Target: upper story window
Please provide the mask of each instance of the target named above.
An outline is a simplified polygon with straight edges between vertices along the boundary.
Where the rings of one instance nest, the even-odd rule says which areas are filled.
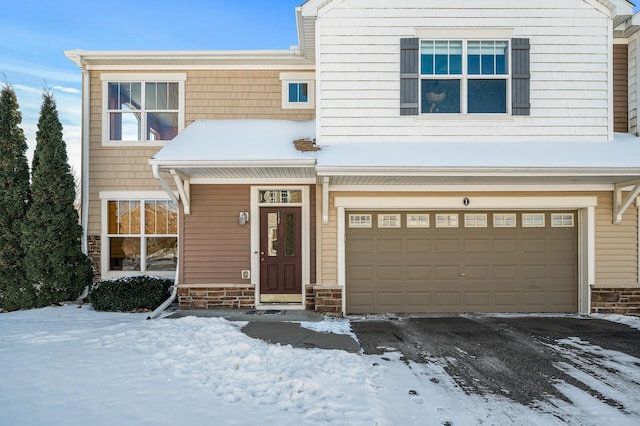
[[[421,113],[426,114],[440,113],[461,114],[503,114],[507,113],[509,68],[508,63],[508,40],[422,40],[420,46],[420,73]]]
[[[506,29],[474,29],[453,30],[427,29],[415,31],[421,38],[401,38],[400,43],[400,116],[422,115],[426,117],[441,114],[458,115],[468,117],[481,114],[527,116],[531,114],[530,91],[530,40],[526,38],[511,38],[513,31]],[[454,33],[451,38],[446,37],[450,32]]]
[[[184,117],[184,81],[187,77],[183,74],[102,74],[103,92],[105,103],[103,118],[104,122],[104,138],[107,142],[132,143],[163,143],[174,138],[183,127]]]
[[[279,74],[282,82],[282,109],[312,109],[315,105],[314,99],[315,85],[315,74],[312,72],[283,72]]]

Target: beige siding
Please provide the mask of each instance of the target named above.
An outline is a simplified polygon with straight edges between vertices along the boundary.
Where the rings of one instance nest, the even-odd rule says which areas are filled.
[[[315,118],[315,110],[300,110],[282,109],[282,87],[279,77],[280,71],[245,70],[241,71],[231,70],[217,70],[213,71],[189,71],[186,86],[186,124],[198,119],[244,119],[248,118],[265,119],[309,120]]]
[[[351,0],[328,5],[318,19],[317,28],[318,50],[317,73],[321,78],[318,103],[322,119],[318,137],[321,143],[357,142],[434,141],[484,140],[517,141],[529,140],[606,141],[609,133],[609,85],[608,81],[609,37],[608,17],[587,2],[580,0],[521,2],[509,0],[485,0],[478,2],[463,0],[432,0],[427,6],[420,0]],[[401,117],[399,113],[400,97],[399,44],[402,37],[415,37],[421,29],[442,29],[443,38],[461,28],[512,29],[513,37],[529,38],[531,42],[531,117],[487,118],[461,117],[453,121],[448,117]]]
[[[615,44],[613,48],[614,61],[613,66],[614,114],[614,132],[628,133],[629,110],[628,106],[628,45],[624,44]]]
[[[241,270],[251,270],[250,241],[250,226],[242,226],[238,224],[238,213],[243,209],[248,209],[250,204],[250,187],[246,185],[192,185],[191,190],[191,214],[182,218],[181,252],[183,269],[181,284],[212,284],[216,283],[249,284],[248,280],[241,280]]]
[[[621,286],[638,283],[638,244],[637,240],[638,232],[638,212],[633,203],[625,213],[622,222],[616,226],[612,222],[612,193],[604,193],[599,195],[596,217],[596,286]]]
[[[628,77],[629,79],[628,84],[629,126],[629,132],[635,134],[638,132],[637,123],[637,90],[638,68],[637,64],[638,60],[638,52],[637,48],[638,44],[637,39],[637,35],[635,35],[629,39],[628,50]]]
[[[238,70],[216,71],[197,70],[187,72],[187,80],[185,84],[185,127],[195,119],[238,119],[247,118],[305,120],[314,119],[315,110],[282,110],[281,105],[281,82],[279,78],[280,71],[242,71]],[[91,72],[90,152],[89,178],[90,182],[88,235],[99,235],[101,231],[101,209],[99,197],[99,191],[162,191],[147,162],[162,147],[103,146],[102,141],[102,84],[99,71]],[[168,182],[172,185],[171,176],[166,176]]]
[[[543,193],[535,192],[525,193],[474,193],[475,196],[511,197],[524,196],[542,196],[547,195],[551,197],[566,196],[598,196],[598,205],[596,211],[596,232],[595,241],[596,268],[595,286],[612,286],[637,285],[638,279],[638,212],[633,204],[625,213],[622,223],[617,225],[612,225],[612,192],[606,192]],[[469,194],[447,193],[401,193],[387,192],[381,193],[371,192],[363,193],[331,192],[330,197],[330,223],[319,227],[319,248],[321,252],[319,258],[319,284],[337,284],[337,212],[334,206],[334,196],[347,197],[363,196],[383,198],[401,196],[435,196],[439,197],[448,196],[464,197]]]

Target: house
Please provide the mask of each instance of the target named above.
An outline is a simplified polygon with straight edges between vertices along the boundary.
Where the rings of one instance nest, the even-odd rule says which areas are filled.
[[[640,141],[638,137],[638,17],[632,15],[633,5],[626,0],[541,0],[536,2],[445,0],[309,0],[295,10],[300,46],[282,51],[66,51],[83,72],[83,219],[87,251],[93,257],[97,279],[134,273],[151,273],[177,277],[180,308],[309,309],[335,314],[387,312],[597,312],[640,313],[639,248]]]

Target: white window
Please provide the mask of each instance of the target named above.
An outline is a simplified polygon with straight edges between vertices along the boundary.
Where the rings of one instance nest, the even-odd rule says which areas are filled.
[[[465,214],[464,219],[465,217],[465,227],[469,228],[476,227],[487,227],[487,214]]]
[[[184,121],[184,83],[187,75],[182,73],[152,74],[106,74],[101,75],[103,86],[104,112],[103,117],[103,138],[107,143],[128,144],[162,144],[172,139],[182,130]]]
[[[307,72],[283,72],[279,75],[282,82],[282,109],[313,109],[315,106],[314,98],[315,90],[315,74]]]
[[[107,261],[106,268],[109,272],[115,271],[120,272],[175,271],[177,266],[178,208],[174,202],[167,200],[119,199],[117,200],[105,200],[106,210],[106,239],[103,243]]]
[[[428,228],[430,225],[429,214],[406,214],[407,226],[409,228]]]
[[[453,228],[459,226],[458,221],[458,214],[436,214],[436,228]]]
[[[493,226],[496,228],[511,228],[516,227],[516,215],[512,213],[494,213],[493,216]]]
[[[420,42],[420,70],[421,114],[506,114],[509,97],[509,65],[508,60],[509,40],[431,40],[425,39]]]
[[[372,214],[349,214],[349,228],[372,228]]]
[[[574,227],[574,213],[555,213],[551,215],[551,227]]]
[[[545,213],[522,213],[522,227],[545,227]]]
[[[378,228],[397,228],[401,227],[401,214],[378,214]]]
[[[302,203],[302,190],[259,190],[259,203],[266,204],[297,204]]]

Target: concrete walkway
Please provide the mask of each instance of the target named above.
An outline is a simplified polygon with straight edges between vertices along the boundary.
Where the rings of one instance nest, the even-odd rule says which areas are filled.
[[[289,345],[300,348],[312,348],[342,350],[359,354],[361,348],[358,342],[348,335],[318,332],[300,326],[300,322],[318,322],[323,320],[324,316],[313,311],[303,310],[262,311],[252,310],[248,311],[234,310],[179,310],[165,317],[166,318],[175,319],[189,316],[206,317],[217,317],[232,321],[241,321],[249,323],[241,330],[250,337],[260,339],[273,344]]]

